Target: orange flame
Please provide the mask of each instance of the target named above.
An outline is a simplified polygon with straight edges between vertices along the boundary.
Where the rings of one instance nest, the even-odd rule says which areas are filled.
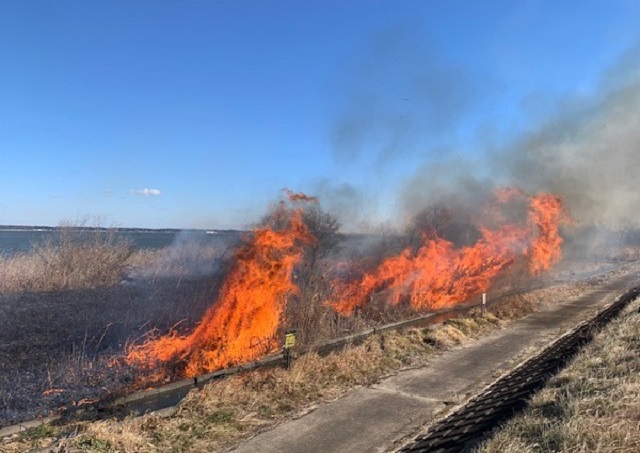
[[[290,190],[286,188],[282,190],[291,202],[299,202],[297,201],[307,202],[318,203],[318,198],[314,196],[309,196],[303,193],[295,193]]]
[[[163,364],[172,364],[190,377],[255,359],[275,350],[279,346],[275,337],[287,295],[297,292],[297,287],[292,281],[292,269],[302,259],[303,250],[301,244],[312,243],[314,239],[303,222],[301,210],[288,208],[281,203],[275,214],[280,220],[285,215],[288,221],[286,227],[280,230],[264,227],[255,228],[251,237],[236,251],[233,264],[221,289],[218,301],[209,308],[201,322],[191,334],[186,336],[168,335],[132,348],[126,358],[128,363],[151,369]]]
[[[542,194],[531,199],[531,203],[529,216],[532,223],[537,226],[539,233],[538,237],[534,239],[530,249],[530,272],[535,275],[547,270],[561,259],[562,253],[561,246],[563,241],[559,233],[558,225],[569,222],[569,218],[564,208],[562,198],[548,194]]]
[[[561,198],[546,194],[541,194],[530,198],[529,221],[523,225],[506,225],[493,230],[481,228],[481,237],[475,245],[454,249],[452,243],[441,238],[425,240],[422,246],[415,252],[408,248],[397,256],[386,258],[373,272],[365,273],[359,281],[338,284],[334,298],[329,304],[342,315],[351,315],[356,308],[366,305],[378,291],[390,291],[390,303],[395,304],[406,299],[414,309],[426,308],[438,309],[460,303],[488,290],[496,277],[520,256],[528,255],[530,260],[530,272],[537,274],[555,264],[561,257],[561,240],[557,227],[566,220]],[[502,204],[524,194],[516,189],[507,189],[496,193],[497,201]]]
[[[480,238],[475,245],[458,248],[443,238],[427,235],[418,250],[407,248],[396,256],[386,258],[377,268],[354,281],[336,282],[332,300],[326,302],[340,314],[351,315],[357,307],[365,306],[380,292],[392,305],[406,301],[415,309],[438,309],[460,303],[488,290],[499,275],[520,258],[528,259],[528,271],[536,276],[560,260],[562,239],[558,230],[560,225],[569,221],[561,198],[545,193],[530,197],[518,189],[505,188],[495,191],[497,204],[486,209],[494,226],[480,228]],[[191,334],[182,336],[172,334],[132,347],[126,357],[127,363],[154,371],[155,378],[166,377],[171,369],[182,375],[194,376],[258,358],[277,349],[279,345],[276,336],[288,296],[299,291],[292,279],[294,267],[301,261],[305,244],[312,244],[316,241],[305,224],[299,202],[317,202],[317,198],[283,189],[293,207],[281,201],[266,223],[279,225],[279,229],[263,226],[255,229],[238,249],[217,299]],[[510,203],[528,200],[529,206],[526,221],[510,225],[503,209]]]

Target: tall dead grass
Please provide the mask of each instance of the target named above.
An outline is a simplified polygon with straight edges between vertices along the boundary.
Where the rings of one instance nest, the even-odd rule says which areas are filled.
[[[117,284],[125,278],[144,279],[151,283],[164,278],[197,278],[214,274],[219,268],[227,253],[228,246],[206,244],[188,240],[160,249],[144,249],[134,250],[132,244],[114,229],[86,225],[86,221],[63,224],[51,238],[35,245],[31,250],[9,256],[0,256],[0,293],[43,292],[96,288]]]
[[[74,223],[63,223],[57,231],[55,236],[35,245],[30,251],[7,257],[0,257],[0,292],[5,293],[30,292],[47,292],[101,287],[116,284],[121,280],[129,258],[133,251],[131,244],[125,239],[116,235],[115,230],[88,226],[85,220]]]
[[[533,452],[599,452],[604,453],[640,451],[640,357],[640,302],[636,302],[597,336],[595,340],[578,355],[567,368],[549,382],[547,387],[533,397],[527,410],[494,432],[494,437],[476,449],[476,453]]]

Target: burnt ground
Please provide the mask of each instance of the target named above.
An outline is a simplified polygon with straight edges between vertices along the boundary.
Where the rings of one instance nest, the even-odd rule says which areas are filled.
[[[132,371],[120,366],[108,366],[109,359],[122,355],[127,343],[147,333],[154,328],[163,333],[178,323],[176,330],[187,329],[197,322],[214,299],[220,278],[213,276],[199,279],[173,278],[128,282],[109,288],[51,293],[29,293],[0,295],[0,427],[47,414],[53,409],[81,404],[88,400],[113,396],[133,385]]]

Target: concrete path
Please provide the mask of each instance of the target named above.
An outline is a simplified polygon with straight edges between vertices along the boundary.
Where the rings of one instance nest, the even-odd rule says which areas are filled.
[[[441,412],[454,404],[460,404],[550,342],[582,321],[591,317],[596,310],[611,303],[626,290],[640,283],[640,274],[634,271],[581,297],[544,309],[470,344],[446,352],[436,357],[425,367],[400,372],[371,387],[356,389],[338,400],[321,405],[315,410],[299,418],[286,422],[258,435],[239,446],[234,453],[314,453],[385,452],[394,450],[416,435]]]

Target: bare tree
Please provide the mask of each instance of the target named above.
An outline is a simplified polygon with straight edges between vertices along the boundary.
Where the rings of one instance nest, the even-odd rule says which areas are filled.
[[[309,268],[315,268],[318,262],[338,252],[340,248],[341,237],[339,233],[340,224],[335,216],[322,210],[319,206],[315,205],[306,208],[303,212],[303,220],[317,241],[306,246],[306,263]]]
[[[447,206],[438,203],[429,206],[417,213],[411,220],[405,231],[408,244],[412,249],[415,252],[429,241],[434,239],[443,237],[450,226],[452,222],[452,215],[451,211]]]
[[[312,235],[316,239],[313,243],[305,244],[305,251],[304,268],[313,269],[322,260],[339,251],[342,238],[339,232],[340,224],[335,216],[321,209],[317,204],[302,207],[302,219]],[[267,226],[276,230],[280,230],[285,228],[290,219],[291,214],[283,203],[279,203],[272,206],[267,213],[261,218],[260,225]]]
[[[339,251],[342,237],[339,231],[340,225],[336,217],[322,210],[318,204],[304,206],[302,214],[303,220],[311,234],[315,237],[315,241],[304,245],[304,257],[302,262],[297,266],[294,277],[299,290],[298,294],[290,298],[285,315],[285,326],[298,329],[299,338],[303,343],[307,343],[334,336],[345,326],[340,325],[341,320],[336,316],[332,309],[326,306],[324,302],[330,297],[332,287],[334,268],[330,258]]]

